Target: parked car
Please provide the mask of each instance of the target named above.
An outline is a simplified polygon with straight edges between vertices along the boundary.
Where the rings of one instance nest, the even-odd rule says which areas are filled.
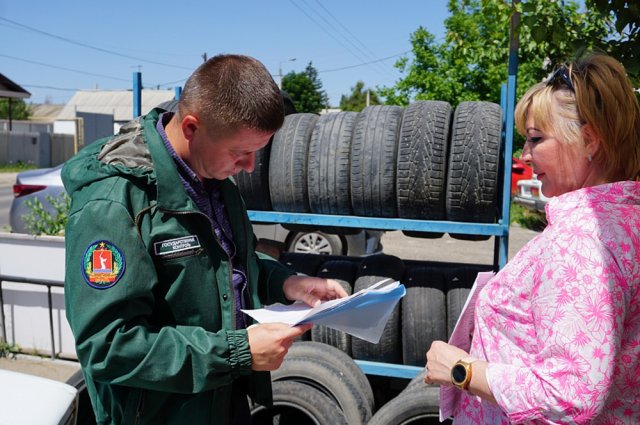
[[[512,159],[511,188],[511,192],[512,196],[517,195],[519,191],[518,182],[522,180],[529,180],[533,178],[533,172],[532,167],[517,158],[513,157]]]
[[[549,199],[542,193],[540,181],[536,179],[534,174],[532,179],[518,181],[517,185],[518,187],[518,194],[513,199],[516,204],[522,205],[527,208],[541,212],[545,212],[545,206]]]
[[[27,424],[50,425],[75,425],[77,421],[79,402],[77,389],[70,385],[41,377],[24,373],[0,369],[0,415],[0,424]]]
[[[372,254],[380,252],[382,248],[380,241],[383,232],[368,230],[360,230],[353,234],[332,234],[320,228],[301,231],[287,229],[279,224],[256,223],[253,227],[256,238],[266,244],[275,244],[278,248],[286,251],[332,255],[344,255],[359,256]],[[30,233],[23,218],[32,211],[26,202],[30,200],[39,199],[45,209],[50,212],[56,211],[46,197],[61,198],[65,192],[61,177],[62,164],[56,167],[25,171],[18,174],[13,188],[14,198],[11,205],[10,214],[10,224],[12,232],[21,233]]]

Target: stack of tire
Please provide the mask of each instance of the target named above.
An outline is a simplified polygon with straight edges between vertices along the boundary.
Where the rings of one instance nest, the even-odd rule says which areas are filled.
[[[424,366],[426,351],[434,340],[447,340],[454,328],[478,272],[490,270],[490,266],[479,265],[402,260],[394,256],[382,254],[366,257],[325,256],[296,253],[283,253],[280,261],[297,272],[337,280],[349,295],[388,277],[400,281],[405,285],[407,292],[396,307],[388,320],[379,343],[374,344],[323,326],[315,325],[310,332],[311,341],[333,347],[354,359],[417,366]],[[401,419],[409,414],[419,418],[438,418],[438,388],[417,384],[417,378],[413,385],[420,392],[409,394],[408,389],[386,404],[385,394],[379,394],[374,385],[374,392],[381,408],[375,413],[374,418],[381,418],[379,424],[412,423]],[[415,406],[405,413],[398,398],[410,403],[417,402]],[[395,414],[399,421],[389,421]]]
[[[418,101],[405,108],[397,106],[369,106],[361,112],[339,112],[320,116],[304,113],[287,115],[282,128],[275,134],[271,143],[257,154],[255,171],[251,174],[241,173],[236,180],[249,209],[307,213],[429,220],[445,220],[484,223],[494,222],[498,212],[497,204],[500,184],[499,161],[502,136],[502,114],[499,105],[487,102],[462,102],[453,113],[450,104],[440,101]],[[411,236],[436,237],[442,235],[425,232],[405,232]],[[487,236],[451,235],[465,239],[483,239]]]
[[[287,424],[304,425],[308,424],[365,425],[371,419],[374,407],[374,396],[369,382],[364,374],[351,358],[343,352],[325,344],[304,341],[293,343],[280,368],[272,373],[273,406],[269,407],[255,404],[251,406],[252,420],[253,424]]]

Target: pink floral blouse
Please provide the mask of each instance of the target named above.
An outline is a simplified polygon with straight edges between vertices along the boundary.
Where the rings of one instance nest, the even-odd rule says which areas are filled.
[[[454,424],[500,424],[517,423],[546,424],[640,424],[640,211],[640,182],[625,181],[577,190],[552,199],[546,208],[548,227],[521,250],[481,291],[477,303],[471,355],[489,362],[486,376],[498,406],[464,392],[454,415]]]

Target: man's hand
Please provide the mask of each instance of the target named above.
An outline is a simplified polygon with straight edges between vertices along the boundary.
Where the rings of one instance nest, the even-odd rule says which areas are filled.
[[[279,368],[294,339],[310,329],[314,325],[310,324],[300,325],[292,327],[286,324],[279,323],[251,325],[247,330],[249,344],[252,357],[252,369],[256,371],[272,371]]]
[[[341,287],[339,283],[333,280],[307,276],[291,276],[284,282],[283,289],[286,298],[292,301],[302,301],[310,306],[315,307],[322,301],[346,297],[348,295],[345,290]]]

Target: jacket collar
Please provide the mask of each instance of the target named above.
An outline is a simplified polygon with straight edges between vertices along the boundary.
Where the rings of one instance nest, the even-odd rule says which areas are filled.
[[[143,120],[143,128],[147,145],[153,161],[157,188],[157,203],[159,208],[176,211],[189,210],[198,211],[197,207],[180,183],[180,178],[174,161],[164,145],[162,138],[158,132],[156,127],[159,117],[163,110],[155,108],[146,115]]]

